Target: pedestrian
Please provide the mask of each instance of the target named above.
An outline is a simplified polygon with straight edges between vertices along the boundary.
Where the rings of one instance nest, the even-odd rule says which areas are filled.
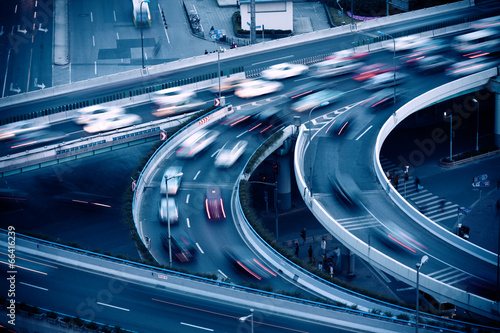
[[[300,235],[303,239],[305,244],[306,236],[306,228],[305,228],[300,232]]]
[[[321,260],[318,265],[318,268],[321,272],[323,269],[323,264]]]
[[[394,185],[396,190],[398,190],[399,179],[399,175],[395,175],[394,180]]]
[[[312,259],[312,265],[315,266],[316,266],[316,261],[314,257]]]
[[[330,277],[333,278],[334,274],[334,264],[332,263],[330,263],[329,268]]]
[[[308,251],[309,259],[310,263],[312,262],[312,258],[313,252],[312,246],[310,244]]]
[[[443,197],[440,201],[440,203],[441,211],[444,212],[445,210],[445,202],[446,202],[444,198]]]
[[[209,51],[205,50],[205,54],[208,54],[208,52]]]
[[[299,254],[299,245],[300,244],[296,243],[295,248],[295,256],[297,256],[298,258]]]
[[[420,188],[421,188],[420,181],[418,177],[416,177],[415,180],[416,192],[419,192]]]
[[[325,238],[323,238],[321,244],[321,248],[324,256],[325,253],[326,255],[326,242]]]

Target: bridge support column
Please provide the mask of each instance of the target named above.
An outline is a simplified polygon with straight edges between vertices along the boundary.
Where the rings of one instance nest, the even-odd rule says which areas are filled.
[[[495,93],[495,106],[494,125],[495,143],[499,148],[500,146],[500,78],[496,76],[496,78],[490,80],[489,85],[489,90]]]
[[[348,254],[348,266],[347,275],[348,277],[352,277],[355,276],[355,262],[356,256],[353,252],[348,249],[347,248]]]
[[[280,210],[289,210],[291,207],[291,181],[290,158],[290,154],[284,154],[286,155],[278,156],[279,173],[278,171],[278,201]]]

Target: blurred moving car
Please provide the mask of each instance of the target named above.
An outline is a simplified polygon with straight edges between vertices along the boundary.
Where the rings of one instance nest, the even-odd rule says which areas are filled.
[[[394,84],[398,85],[407,79],[410,75],[400,72],[393,72],[387,72],[375,76],[370,78],[371,79],[366,80],[363,86],[364,89],[372,90],[381,89],[393,86]]]
[[[389,221],[383,221],[385,222],[378,227],[372,228],[374,235],[383,243],[387,246],[394,249],[401,250],[408,254],[412,255],[416,255],[423,250],[427,250],[427,247],[417,241],[415,237],[414,237],[406,231],[397,226],[398,225]]]
[[[308,66],[300,64],[283,63],[279,64],[273,65],[261,72],[261,77],[267,80],[279,80],[288,78],[302,75],[308,72],[309,68]]]
[[[359,59],[365,57],[369,55],[369,53],[363,52],[354,52],[351,50],[343,50],[334,53],[326,58],[325,60],[344,59],[348,60],[351,59]]]
[[[4,125],[0,127],[0,140],[11,139],[22,134],[35,132],[49,127],[49,125],[45,123],[39,121],[29,120],[25,120]]]
[[[317,78],[324,78],[336,76],[341,75],[352,72],[364,64],[356,59],[346,58],[336,59],[331,60],[326,60],[315,64],[310,67],[310,75]]]
[[[76,123],[80,125],[86,125],[99,120],[125,113],[125,109],[121,107],[115,106],[110,106],[95,105],[83,108],[77,111],[78,115],[75,120]]]
[[[89,193],[72,191],[74,192],[69,192],[57,195],[53,198],[58,201],[69,205],[73,205],[80,208],[87,209],[110,209],[114,206],[113,199],[110,197]]]
[[[430,41],[430,38],[420,37],[422,36],[412,35],[414,36],[409,36],[397,38],[395,40],[393,43],[387,43],[386,49],[392,52],[394,51],[399,52],[409,51],[416,48],[420,47],[424,45]]]
[[[11,149],[17,149],[31,147],[48,143],[56,140],[60,140],[70,135],[64,132],[57,132],[46,130],[39,130],[18,135],[11,139],[7,141],[7,143]]]
[[[282,90],[284,86],[281,82],[273,81],[262,80],[258,79],[259,80],[254,80],[245,82],[240,85],[235,91],[235,96],[242,98],[250,98],[272,93]]]
[[[182,171],[182,167],[178,166],[169,166],[165,171],[161,180],[160,188],[160,192],[161,194],[165,194],[167,190],[167,184],[166,179],[180,174]],[[168,194],[171,195],[175,195],[178,191],[181,182],[182,176],[181,177],[177,177],[171,178],[168,182]]]
[[[360,68],[356,72],[353,77],[354,80],[359,81],[364,81],[369,79],[370,78],[383,73],[390,72],[394,70],[394,66],[382,63],[376,63],[370,65],[364,66]],[[397,71],[398,67],[396,67]]]
[[[493,60],[487,60],[481,57],[479,58],[469,59],[464,61],[458,62],[454,64],[450,67],[445,70],[445,73],[449,76],[455,77],[459,77],[468,75],[473,74],[497,66],[498,62]]]
[[[427,56],[428,55],[440,54],[448,50],[450,46],[448,41],[442,38],[427,38],[422,44],[417,46],[412,49],[412,53],[422,54]]]
[[[301,112],[310,110],[314,107],[320,106],[323,103],[327,102],[331,103],[336,100],[343,96],[344,92],[339,91],[330,89],[326,89],[321,91],[311,94],[301,98],[296,102],[291,105],[291,109],[294,111]]]
[[[205,206],[207,214],[209,220],[221,220],[226,218],[224,207],[223,200],[221,196],[220,188],[215,186],[209,186],[207,189],[205,202]]]
[[[167,212],[167,200],[164,196],[160,199],[159,208],[159,219],[161,223],[167,223],[170,221],[171,224],[174,224],[178,222],[178,212],[177,205],[174,198],[170,197],[168,199],[168,215]],[[168,216],[168,221],[167,219]]]
[[[174,104],[169,105],[165,104],[157,108],[152,114],[158,117],[169,116],[202,109],[206,103],[204,101],[197,99],[187,99],[187,100]]]
[[[220,133],[214,130],[208,130],[202,129],[194,133],[186,139],[176,153],[177,157],[182,158],[194,158],[198,154],[207,149],[213,144]]]
[[[492,28],[485,29],[478,29],[474,31],[454,37],[451,47],[458,53],[464,56],[473,53],[485,54],[486,53],[498,53],[500,48],[500,31]]]
[[[249,275],[256,279],[260,281],[261,280],[274,277],[278,275],[267,267],[257,258],[252,256],[248,257],[244,257],[236,255],[234,250],[227,245],[223,247],[223,252],[225,256],[232,264],[235,268],[246,275]]]
[[[236,141],[228,142],[220,149],[215,158],[215,163],[214,161],[216,167],[225,168],[231,167],[239,158],[244,152],[248,144],[248,142],[244,140],[238,140]]]
[[[385,89],[378,91],[374,93],[368,98],[359,105],[372,108],[375,110],[387,105],[390,101],[392,103],[394,100],[394,96],[398,96],[404,93],[403,89],[385,88]]]
[[[181,263],[187,262],[191,261],[195,259],[196,251],[194,243],[190,238],[185,235],[179,235],[175,237],[171,235],[171,241],[172,257],[177,261]],[[168,233],[162,232],[160,236],[163,247],[169,252],[169,246]]]
[[[348,113],[350,114],[344,116],[344,114],[342,114],[336,117],[327,129],[325,134],[332,133],[332,135],[339,136],[345,134],[353,123],[355,118],[352,113]]]
[[[155,104],[160,107],[167,105],[175,105],[183,103],[196,97],[196,92],[194,91],[188,90],[182,87],[175,87],[153,92],[152,99]]]
[[[90,133],[94,133],[107,131],[111,130],[125,127],[133,125],[141,122],[142,118],[138,115],[134,114],[118,114],[108,118],[103,118],[92,122],[88,124],[83,128],[86,132]]]
[[[453,62],[453,60],[442,55],[433,55],[429,56],[421,57],[416,59],[414,65],[420,72],[425,73],[439,72],[443,71],[450,66]]]
[[[243,83],[247,81],[246,79],[241,79],[223,78],[225,79],[221,79],[220,87],[221,93],[222,94],[233,92],[236,89]],[[210,86],[210,91],[213,93],[218,94],[219,92],[219,84],[218,82]]]
[[[334,87],[338,84],[334,82],[327,82],[315,80],[316,81],[311,81],[303,84],[297,87],[294,87],[294,90],[286,94],[291,99],[297,99],[322,90],[329,89]]]

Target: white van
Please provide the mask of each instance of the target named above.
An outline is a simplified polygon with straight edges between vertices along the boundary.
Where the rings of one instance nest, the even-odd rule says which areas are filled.
[[[435,312],[442,317],[453,318],[456,316],[456,308],[454,304],[444,301],[440,301],[435,297],[429,294],[419,290],[420,297],[419,298],[423,306],[429,309],[433,312]]]

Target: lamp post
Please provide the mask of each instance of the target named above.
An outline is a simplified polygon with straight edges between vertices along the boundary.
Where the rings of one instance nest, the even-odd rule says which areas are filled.
[[[450,156],[449,158],[451,163],[453,161],[452,156],[452,147],[453,129],[452,131],[453,116],[451,112],[450,112],[448,116],[446,112],[444,114],[445,119],[450,118]]]
[[[393,84],[394,88],[393,105],[393,114],[395,113],[396,95],[396,54],[395,39],[389,34],[387,34],[381,31],[378,31],[379,34],[388,36],[389,37],[393,40]]]
[[[344,16],[344,10],[342,6],[340,4],[340,0],[337,0],[337,3],[341,9],[342,13],[342,25],[345,25]]]
[[[416,333],[418,333],[419,313],[419,271],[422,265],[426,263],[428,260],[429,259],[427,255],[425,255],[421,258],[421,262],[416,264],[417,273],[416,284],[416,327]]]
[[[171,240],[171,236],[170,225],[171,225],[169,213],[169,209],[168,190],[168,181],[171,179],[175,178],[182,177],[183,173],[182,172],[175,175],[169,177],[165,177],[166,187],[166,202],[167,200],[166,207],[167,207],[166,211],[168,228],[168,232],[169,252],[169,264],[171,268],[172,266],[172,259]]]
[[[479,103],[475,98],[471,100],[475,103],[477,103],[477,123],[476,140],[476,151],[478,151],[478,145],[479,129]]]
[[[250,318],[251,320],[251,333],[253,333],[254,332],[253,317],[254,310],[252,309],[250,309],[250,315],[244,316],[245,317],[240,317],[239,320],[242,324],[243,323],[248,319]]]
[[[148,3],[151,1],[149,0],[142,0],[140,6],[141,25],[141,47],[142,65],[142,69],[144,69],[145,68],[144,63],[144,55],[143,38],[143,21],[142,6],[144,2]]]
[[[308,146],[310,146],[311,142],[311,126],[312,128],[311,115],[312,111],[319,107],[322,107],[328,105],[329,103],[330,102],[326,101],[320,104],[315,106],[310,110],[309,115],[309,131],[308,142]],[[313,193],[312,190],[313,186],[312,185],[312,158],[310,158],[310,168],[309,183],[311,195],[311,198]]]
[[[273,186],[274,188],[274,197],[275,215],[276,233],[276,239],[278,242],[278,235],[279,237],[278,228],[278,219],[277,194],[277,184],[275,183],[270,183],[258,181],[250,181],[247,183],[255,183]]]

